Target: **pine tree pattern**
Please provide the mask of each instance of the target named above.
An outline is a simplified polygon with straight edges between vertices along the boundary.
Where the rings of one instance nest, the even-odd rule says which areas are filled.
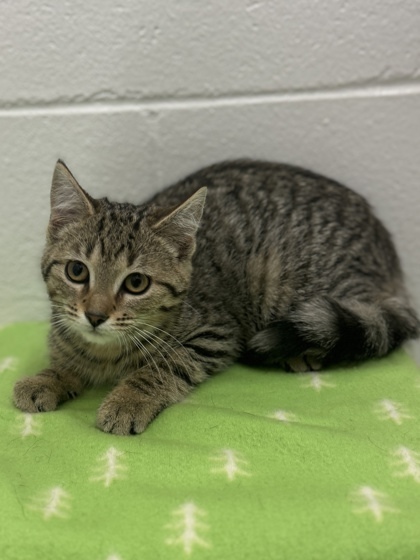
[[[224,473],[229,481],[233,481],[238,476],[243,476],[248,477],[252,475],[241,468],[248,464],[248,463],[239,452],[229,449],[221,449],[219,454],[210,458],[211,460],[220,464],[220,466],[211,469],[211,473]]]
[[[420,484],[420,453],[412,450],[404,446],[400,446],[393,452],[393,456],[398,460],[392,463],[397,467],[405,469],[394,473],[395,476],[400,477],[411,477],[415,482]]]
[[[308,383],[302,385],[302,388],[311,388],[317,392],[321,392],[323,388],[335,388],[336,385],[327,381],[324,374],[311,373],[313,374],[309,374],[310,379]]]
[[[40,419],[39,415],[36,415],[28,413],[24,413],[18,416],[19,427],[18,428],[20,434],[23,439],[29,436],[38,436],[41,434],[40,427]]]
[[[29,506],[29,509],[40,512],[45,520],[48,520],[53,517],[65,519],[69,516],[69,511],[71,507],[69,503],[71,497],[63,488],[56,486],[36,497]]]
[[[165,540],[166,544],[170,546],[180,546],[187,555],[191,555],[193,551],[194,547],[198,546],[204,548],[210,548],[211,544],[198,534],[209,530],[209,526],[200,520],[208,514],[203,510],[198,508],[194,503],[190,501],[183,504],[177,509],[173,511],[172,516],[174,517],[174,521],[165,527],[171,530],[175,536],[170,537]]]
[[[412,417],[405,409],[404,405],[400,403],[393,401],[389,399],[383,399],[375,405],[374,411],[380,420],[388,420],[393,422],[398,425],[402,424],[404,420],[412,419]]]
[[[396,513],[400,512],[389,504],[389,499],[387,495],[368,486],[361,486],[351,494],[351,499],[355,504],[355,509],[353,509],[353,513],[362,514],[367,513],[372,515],[375,521],[379,523],[383,521],[384,515],[386,513]]]
[[[0,360],[0,374],[4,373],[7,371],[15,371],[18,363],[17,357],[9,356]]]
[[[297,422],[298,420],[297,416],[294,413],[283,410],[277,410],[271,415],[269,417],[279,421],[287,424],[293,422]]]
[[[94,469],[97,474],[91,477],[89,481],[96,482],[101,482],[105,487],[109,487],[116,479],[126,478],[123,471],[127,471],[127,467],[121,464],[120,460],[125,454],[113,447],[110,447],[104,454],[100,456],[98,460],[101,464]]]

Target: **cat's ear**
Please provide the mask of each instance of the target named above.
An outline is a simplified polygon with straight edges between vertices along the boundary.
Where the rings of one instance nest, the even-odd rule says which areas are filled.
[[[53,176],[51,191],[51,210],[49,226],[49,233],[54,236],[62,227],[70,223],[74,223],[94,214],[94,201],[82,188],[62,160],[58,160],[56,164]]]
[[[157,222],[152,227],[153,230],[163,235],[172,242],[177,247],[179,258],[187,257],[192,255],[195,249],[195,237],[202,215],[206,198],[207,191],[207,187],[202,187],[183,203],[174,208],[172,208],[163,215],[159,217]]]

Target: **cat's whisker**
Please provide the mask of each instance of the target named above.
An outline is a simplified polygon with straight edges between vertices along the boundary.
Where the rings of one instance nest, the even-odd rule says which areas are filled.
[[[123,359],[125,358],[128,362],[130,355],[130,351],[132,351],[132,346],[133,345],[129,344],[130,340],[127,335],[127,333],[121,330],[117,329],[115,331],[117,335],[118,340],[123,351]]]
[[[157,375],[161,375],[161,373],[157,364],[153,357],[153,355],[149,352],[145,346],[133,333],[128,332],[125,334],[127,334],[137,347],[141,350],[146,361],[147,363],[147,357],[149,357],[155,368],[155,370]],[[150,363],[148,363],[149,367],[151,367]]]
[[[184,299],[181,304],[181,305],[185,305],[190,308],[190,309],[196,313],[198,313],[197,309],[192,305],[185,299]]]
[[[51,320],[51,324],[59,330],[65,335],[69,334],[72,330],[66,319],[62,318],[57,318],[59,319],[53,319]]]
[[[133,333],[129,333],[129,335],[136,344],[137,342],[139,346],[143,351],[146,355],[143,354],[144,359],[145,357],[146,362],[149,366],[150,368],[150,364],[147,359],[149,357],[153,364],[154,364],[157,378],[159,379],[162,384],[165,384],[165,380],[163,374],[162,376],[162,371],[157,364],[153,356],[153,355],[146,347]]]
[[[185,358],[188,358],[192,364],[192,360],[189,353],[185,352],[181,355],[179,351],[162,338],[155,334],[148,331],[147,334],[153,337],[155,341],[159,344],[161,349],[164,350],[161,345],[163,344],[167,347],[168,355],[171,359],[176,369],[176,363],[174,359],[171,354],[174,353],[178,358],[180,362],[184,367],[188,368],[188,364],[186,363]]]
[[[150,344],[152,344],[150,337],[156,342],[161,345],[164,344],[170,357],[172,353],[176,354],[180,359],[181,357],[177,349],[172,346],[166,341],[160,337],[156,334],[150,331],[145,331],[141,329],[138,325],[133,325],[133,329],[147,338]],[[163,350],[162,346],[159,347]]]
[[[150,328],[154,330],[157,330],[163,333],[175,341],[179,346],[183,347],[183,346],[182,342],[177,339],[177,338],[167,331],[155,325],[152,325],[145,322],[141,319],[140,318],[137,322],[136,320],[136,325],[145,326]]]
[[[167,356],[173,364],[174,369],[173,370],[170,368],[170,364],[167,364],[171,375],[171,380],[176,391],[179,396],[182,396],[179,390],[179,386],[176,380],[176,376],[174,372],[181,366],[187,371],[188,371],[194,368],[194,362],[192,356],[188,352],[184,352],[180,353],[180,351],[174,348],[166,341],[157,335],[148,331],[148,335],[153,337],[155,342],[159,345],[157,349],[153,344],[153,347],[162,355],[161,349],[163,351],[166,351],[161,345],[166,345]],[[177,359],[178,361],[175,360],[174,355]],[[165,359],[166,363],[168,361]]]
[[[156,352],[158,352],[168,369],[168,372],[175,388],[177,387],[173,375],[172,369],[168,360],[164,355],[161,348],[155,345],[152,341],[148,340],[149,343]],[[177,364],[174,359],[171,355],[172,348],[168,345],[170,351],[168,353],[168,357],[172,362],[175,369]],[[145,335],[137,327],[136,331],[141,337]],[[147,335],[151,335],[156,336],[152,334],[154,333],[147,332]],[[154,342],[163,342],[157,337],[159,339]]]

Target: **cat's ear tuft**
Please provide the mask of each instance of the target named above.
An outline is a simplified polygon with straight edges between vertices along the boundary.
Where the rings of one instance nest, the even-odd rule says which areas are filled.
[[[58,160],[54,171],[51,189],[51,210],[49,226],[49,233],[54,236],[63,226],[82,220],[95,212],[94,205],[94,201],[82,188],[72,174],[63,161]]]
[[[195,236],[200,223],[206,198],[207,191],[207,187],[202,187],[184,202],[176,207],[171,209],[152,226],[152,229],[160,233],[169,239],[172,240],[179,250],[179,257],[191,256],[195,249]]]

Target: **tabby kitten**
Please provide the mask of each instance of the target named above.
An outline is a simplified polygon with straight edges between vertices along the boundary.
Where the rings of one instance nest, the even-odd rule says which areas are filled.
[[[103,431],[118,434],[139,434],[164,408],[183,399],[197,384],[241,358],[257,363],[279,366],[294,372],[320,369],[323,364],[383,356],[407,339],[418,336],[419,322],[407,299],[398,259],[389,235],[361,196],[331,180],[302,169],[284,165],[244,160],[217,164],[200,171],[164,191],[143,206],[92,198],[82,189],[63,162],[57,161],[51,189],[51,214],[41,267],[52,305],[50,340],[51,368],[16,383],[14,397],[17,407],[26,412],[53,411],[59,403],[78,396],[87,385],[111,382],[115,386],[98,409],[97,426]]]

